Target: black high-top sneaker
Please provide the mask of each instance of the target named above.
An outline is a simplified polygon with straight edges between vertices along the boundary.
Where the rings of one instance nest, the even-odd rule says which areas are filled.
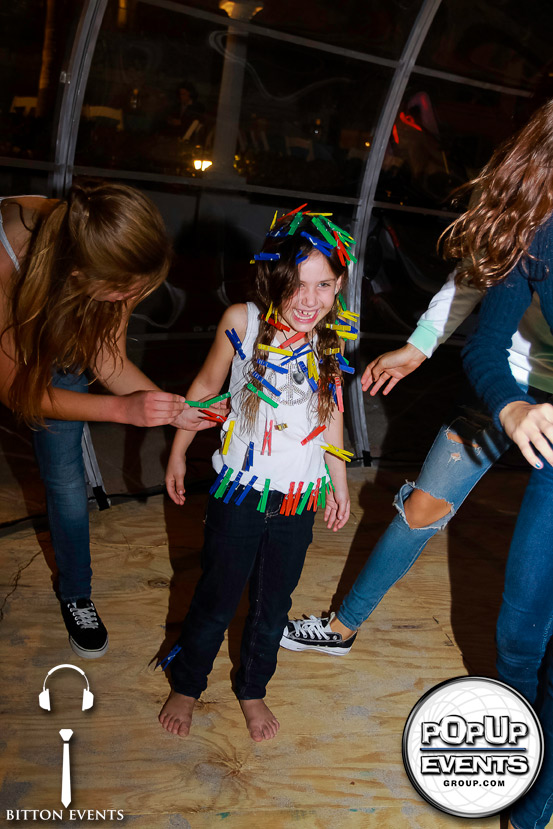
[[[331,613],[330,617],[316,617],[312,615],[307,619],[299,619],[288,622],[285,628],[279,645],[292,651],[314,650],[323,652],[332,655],[344,655],[349,653],[358,633],[354,633],[345,641],[340,633],[336,633],[331,630],[330,623],[336,614]]]
[[[69,642],[74,652],[83,658],[90,659],[101,657],[108,650],[108,633],[97,612],[93,602],[89,599],[81,599],[61,603],[62,616],[69,635]]]

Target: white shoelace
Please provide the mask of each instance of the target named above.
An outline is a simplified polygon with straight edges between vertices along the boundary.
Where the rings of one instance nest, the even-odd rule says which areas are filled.
[[[70,605],[71,612],[74,617],[77,624],[83,628],[91,628],[93,629],[98,628],[98,620],[96,611],[93,605],[85,608],[80,608]]]
[[[324,627],[321,619],[312,615],[306,620],[293,620],[294,634],[298,634],[303,636],[307,636],[311,639],[325,640],[329,640],[331,637]]]

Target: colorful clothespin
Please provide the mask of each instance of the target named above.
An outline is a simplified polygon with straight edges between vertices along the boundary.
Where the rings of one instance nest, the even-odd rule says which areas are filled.
[[[318,502],[318,498],[321,482],[321,478],[317,478],[317,483],[311,494],[311,496],[307,505],[307,510],[312,509],[315,513],[317,510]]]
[[[304,254],[298,253],[296,256],[295,261],[296,265],[300,264],[302,262],[307,260],[308,258],[308,254]]]
[[[300,360],[298,363],[299,367],[304,374],[312,391],[314,392],[318,392],[318,385],[314,378],[310,377],[306,364]]]
[[[335,491],[334,485],[331,476],[327,463],[325,461],[325,468],[327,473],[328,479],[328,485],[327,483],[328,488],[332,488],[333,491]]]
[[[325,226],[321,220],[317,216],[313,216],[311,220],[313,224],[329,245],[333,248],[337,247],[337,242],[329,230]]]
[[[281,362],[281,365],[284,366],[293,360],[297,360],[300,356],[304,356],[313,349],[312,348],[310,343],[306,343],[299,348],[294,351],[290,351],[291,356]]]
[[[273,253],[260,252],[260,253],[254,255],[254,261],[275,261],[280,259],[280,253],[277,252]]]
[[[343,397],[342,390],[342,386],[340,377],[335,377],[335,388],[338,410],[338,411],[343,413],[344,411]]]
[[[271,369],[277,373],[284,374],[288,374],[287,369],[277,364],[264,360],[260,358],[257,358],[257,363],[260,365]]]
[[[301,445],[305,445],[316,437],[320,434],[325,431],[327,425],[322,425],[315,428],[301,441]]]
[[[249,470],[253,464],[254,458],[254,443],[250,441],[247,449],[243,467],[244,471],[249,471]]]
[[[215,493],[223,479],[229,467],[224,464],[219,474],[209,490],[209,494],[211,495]],[[233,421],[230,422],[233,423]]]
[[[305,231],[301,231],[301,235],[309,240],[313,247],[328,257],[332,254],[333,247],[326,242],[313,236]]]
[[[280,514],[289,515],[291,507],[292,507],[295,482],[292,482],[290,485],[289,491],[287,495],[283,497],[283,498],[280,510]]]
[[[267,427],[267,420],[266,422],[263,441],[261,455],[264,455],[266,448],[268,456],[271,456],[272,446],[272,433],[273,421],[272,419]]]
[[[343,461],[350,462],[353,457],[353,453],[347,451],[330,444],[321,447],[324,451],[334,455]]]
[[[301,515],[307,503],[313,488],[314,484],[312,481],[308,485],[307,489],[303,495],[300,502],[298,508],[297,506],[296,514]]]
[[[265,378],[256,371],[252,371],[252,376],[257,380],[262,383],[262,385],[266,387],[271,393],[278,397],[281,395],[281,391],[277,389]]]
[[[264,489],[257,507],[257,511],[265,512],[267,506],[267,502],[270,488],[270,479],[265,479]]]
[[[225,330],[225,333],[229,339],[234,348],[241,358],[245,360],[246,356],[244,352],[242,347],[242,343],[236,332],[234,328],[230,330]]]
[[[278,408],[278,403],[270,398],[266,395],[261,390],[256,388],[252,383],[248,383],[247,388],[254,393],[263,400],[274,408]]]
[[[158,661],[156,665],[154,670],[160,667],[164,670],[167,668],[170,663],[181,650],[183,646],[176,644],[166,656],[162,660]]]
[[[355,369],[351,366],[346,358],[340,353],[339,353],[336,358],[338,362],[343,373],[352,374],[352,376],[355,372]]]
[[[292,235],[295,233],[303,218],[303,212],[298,212],[291,223],[288,230],[288,235]]]
[[[235,503],[238,507],[242,503],[249,492],[252,489],[253,485],[257,480],[258,476],[253,475],[250,480],[238,498],[236,499]]]
[[[214,495],[214,498],[220,499],[224,493],[231,478],[234,470],[232,468],[228,468],[221,482]]]
[[[300,206],[300,207],[296,208],[288,213],[284,214],[284,216],[280,218],[284,219],[295,214],[296,214],[309,204],[305,203]]]
[[[324,350],[324,355],[331,355],[340,353],[340,348],[329,348]]]
[[[275,430],[280,431],[284,430],[284,429],[288,428],[288,427],[286,423],[278,424],[275,423],[275,427],[274,425]]]
[[[293,357],[293,353],[292,349],[260,344],[257,349],[262,352],[269,352]]]
[[[203,415],[202,419],[208,420],[217,423],[222,424],[226,421],[227,417],[214,412],[208,410],[200,409],[201,414]]]
[[[286,348],[297,342],[299,340],[304,338],[305,334],[301,332],[298,332],[280,344],[280,348]]]
[[[221,450],[223,455],[227,454],[231,439],[235,424],[236,420],[230,420],[228,430],[224,439],[223,445]]]
[[[296,513],[302,492],[303,485],[303,481],[298,483],[298,487],[295,495],[293,501],[291,512],[292,515],[295,515]]]
[[[225,496],[223,500],[224,503],[228,504],[232,498],[236,489],[239,485],[242,474],[242,471],[239,471],[236,477],[232,483]]]

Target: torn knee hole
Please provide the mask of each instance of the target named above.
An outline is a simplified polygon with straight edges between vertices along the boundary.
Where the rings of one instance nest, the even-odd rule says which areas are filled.
[[[411,496],[404,504],[405,513],[404,518],[411,529],[422,529],[431,526],[451,513],[453,509],[453,504],[443,499],[439,499],[426,493],[421,490],[415,490]]]
[[[468,440],[464,439],[456,433],[451,431],[447,431],[446,434],[447,439],[455,443],[456,443],[472,447],[474,449],[480,449],[479,444],[473,441]],[[454,457],[454,454],[451,455],[452,459],[456,460],[460,460],[460,454],[456,453],[457,457]]]

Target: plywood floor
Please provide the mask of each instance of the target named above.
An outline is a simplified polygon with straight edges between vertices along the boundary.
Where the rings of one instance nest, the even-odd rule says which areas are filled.
[[[182,740],[163,731],[155,718],[169,690],[164,673],[152,670],[157,656],[169,652],[197,580],[205,493],[193,493],[182,511],[158,495],[145,502],[130,502],[91,516],[95,600],[110,631],[110,651],[102,660],[80,661],[69,648],[50,584],[48,535],[24,528],[0,538],[1,688],[3,782],[0,818],[4,823],[7,809],[60,810],[61,728],[72,728],[71,754],[74,809],[122,810],[125,821],[105,820],[101,825],[151,829],[289,829],[412,829],[466,829],[466,821],[441,814],[422,801],[407,780],[401,761],[401,736],[406,717],[422,693],[440,681],[465,673],[493,674],[493,633],[506,551],[525,477],[521,473],[493,470],[449,530],[436,536],[409,575],[393,588],[364,627],[350,656],[337,660],[316,653],[298,654],[280,650],[279,669],[269,688],[268,701],[282,723],[275,740],[257,745],[250,740],[228,678],[236,659],[243,607],[220,653],[188,738]],[[368,551],[393,515],[392,496],[404,478],[400,473],[356,469],[351,472],[353,515],[347,528],[335,536],[319,522],[293,607],[294,614],[318,613],[338,604],[364,562]],[[49,714],[38,707],[38,697],[47,670],[63,662],[73,662],[86,670],[96,703],[88,713],[80,710],[82,679],[74,672],[58,672],[49,683],[54,708]],[[470,822],[474,829],[500,826],[498,818]],[[79,820],[56,825],[79,826]]]

